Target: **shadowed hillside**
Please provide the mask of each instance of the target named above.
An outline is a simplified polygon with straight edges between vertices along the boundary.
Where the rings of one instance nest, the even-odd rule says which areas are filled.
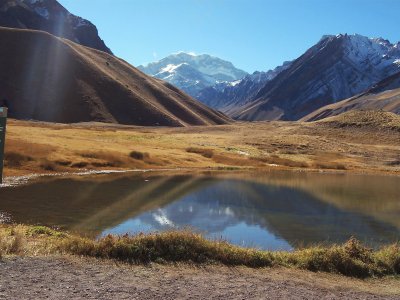
[[[85,46],[100,50],[112,54],[111,50],[106,46],[104,42],[99,36],[96,26],[89,21],[72,14],[59,3],[55,0],[0,0],[0,26],[3,27],[38,30],[42,30],[59,37],[65,38]]]
[[[302,121],[313,121],[322,119],[327,117],[339,115],[341,113],[353,110],[381,110],[390,112],[400,114],[400,73],[397,73],[385,79],[363,93],[354,97],[329,105],[323,107],[313,112],[302,119]]]
[[[32,119],[44,121],[68,123],[93,121],[150,126],[176,126],[222,124],[230,120],[223,115],[194,100],[179,90],[161,81],[147,76],[124,61],[106,53],[81,46],[70,41],[39,31],[0,28],[0,69],[8,71],[0,73],[0,98],[8,99],[11,117],[19,119]]]

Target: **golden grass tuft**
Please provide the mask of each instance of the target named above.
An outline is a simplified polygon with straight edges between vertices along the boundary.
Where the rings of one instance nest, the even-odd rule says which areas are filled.
[[[200,155],[206,158],[212,158],[214,154],[213,150],[211,149],[204,148],[188,147],[187,149],[186,147],[186,152],[191,153],[199,154]]]
[[[400,244],[395,244],[383,247],[377,250],[373,250],[363,245],[353,237],[343,245],[335,245],[327,247],[317,246],[296,250],[292,252],[280,251],[267,251],[238,247],[221,240],[214,241],[206,239],[200,234],[188,231],[173,231],[159,233],[117,236],[109,235],[97,240],[69,234],[41,226],[13,226],[1,225],[0,230],[0,257],[11,255],[62,254],[84,256],[105,259],[111,259],[136,264],[156,262],[157,263],[173,263],[177,262],[203,264],[214,263],[232,266],[245,266],[254,268],[278,266],[301,269],[317,272],[325,272],[360,278],[400,275]]]

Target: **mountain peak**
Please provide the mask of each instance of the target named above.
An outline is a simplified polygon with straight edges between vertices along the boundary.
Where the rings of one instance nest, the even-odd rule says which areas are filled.
[[[266,84],[255,97],[237,109],[231,116],[245,120],[259,120],[272,119],[297,120],[316,109],[322,106],[333,103],[357,95],[387,77],[400,71],[400,54],[399,43],[391,44],[388,40],[381,38],[371,38],[358,34],[339,34],[323,36],[321,40],[293,62],[291,66]]]
[[[220,82],[228,81],[231,82],[241,79],[248,74],[246,72],[235,67],[232,63],[208,54],[196,54],[192,52],[185,52],[182,51],[172,54],[156,62],[150,63],[144,66],[138,66],[139,69],[149,75],[165,80],[181,89],[193,96],[197,98],[197,93],[203,88],[212,86]]]
[[[3,27],[38,30],[45,31],[53,35],[64,38],[88,47],[112,54],[111,50],[106,46],[104,42],[99,36],[96,26],[89,21],[77,16],[73,15],[56,0],[0,0],[0,26]]]

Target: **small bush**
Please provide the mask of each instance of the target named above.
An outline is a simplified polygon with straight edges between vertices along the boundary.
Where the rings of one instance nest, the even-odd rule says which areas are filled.
[[[4,154],[5,166],[12,168],[15,167],[19,167],[25,162],[32,161],[33,159],[32,157],[18,153],[19,152],[7,152]]]
[[[136,160],[144,160],[149,158],[151,156],[147,153],[146,153],[138,151],[131,151],[129,155],[132,158]]]
[[[3,232],[0,235],[0,256],[9,255],[11,254],[16,255],[20,255],[24,254],[26,244],[26,240],[23,234],[20,230],[15,230],[14,228],[10,228],[12,229],[7,233]]]
[[[84,168],[88,166],[90,164],[86,162],[76,162],[78,163],[74,163],[70,166],[73,168]]]
[[[333,162],[316,162],[314,165],[314,167],[321,169],[325,169],[342,170],[347,170],[347,167],[341,163]]]
[[[66,234],[62,232],[54,230],[48,227],[44,226],[31,226],[26,232],[27,235],[32,236],[36,236],[43,235],[47,236],[64,237],[66,236]]]
[[[85,167],[90,164],[95,167],[120,167],[124,165],[124,160],[119,153],[115,152],[108,152],[101,151],[97,152],[82,152],[78,153],[81,157],[89,159],[91,161],[88,161],[86,166],[83,167]]]
[[[39,165],[41,169],[48,171],[55,171],[57,169],[56,165],[52,162],[47,160],[42,160]]]
[[[214,154],[213,150],[212,149],[198,148],[192,147],[190,147],[186,149],[186,152],[191,153],[193,153],[201,155],[204,157],[208,158],[212,158]]]
[[[72,161],[62,160],[59,160],[55,161],[55,164],[62,166],[68,166],[72,164]]]

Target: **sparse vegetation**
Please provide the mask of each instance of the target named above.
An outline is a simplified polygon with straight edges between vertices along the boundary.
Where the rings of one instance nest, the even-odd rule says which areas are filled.
[[[321,169],[325,169],[342,170],[347,170],[347,168],[344,164],[336,162],[316,162],[314,165],[315,168]]]
[[[46,171],[56,171],[57,167],[54,163],[45,159],[43,159],[40,163],[40,168],[41,168]]]
[[[272,156],[258,157],[252,157],[253,160],[261,161],[261,162],[269,164],[272,164],[284,166],[299,168],[306,168],[310,166],[305,162],[303,161],[297,161],[285,158],[280,157],[277,155],[270,155]]]
[[[199,154],[200,155],[206,158],[212,158],[214,154],[214,153],[212,149],[201,148],[189,147],[190,148],[186,148],[186,152],[191,153]]]
[[[390,245],[375,251],[366,247],[353,238],[343,245],[334,245],[329,247],[317,246],[297,250],[293,252],[274,252],[243,248],[232,245],[224,241],[211,241],[206,239],[200,234],[187,231],[176,231],[148,234],[141,234],[134,236],[108,236],[97,240],[76,236],[41,226],[11,226],[1,225],[0,230],[0,255],[31,255],[64,254],[84,256],[106,259],[112,259],[135,264],[155,262],[160,263],[180,262],[195,263],[217,263],[232,266],[246,266],[256,268],[262,267],[279,266],[309,270],[315,272],[324,272],[335,273],[353,277],[362,278],[377,276],[400,275],[400,244]]]
[[[147,153],[146,153],[138,151],[131,151],[129,155],[132,158],[136,160],[143,160],[148,158],[151,156]]]
[[[6,145],[6,157],[5,176],[9,176],[51,172],[74,172],[78,169],[130,169],[183,168],[223,169],[232,167],[239,168],[270,168],[287,169],[291,168],[345,170],[352,172],[379,172],[398,173],[399,167],[398,163],[400,140],[398,130],[377,130],[381,123],[390,124],[384,128],[392,128],[395,120],[385,120],[366,126],[347,126],[339,128],[329,122],[302,123],[280,122],[239,123],[221,126],[182,128],[136,128],[117,125],[94,125],[90,127],[73,124],[65,125],[10,120]],[[361,114],[356,116],[346,115],[342,117],[349,122],[368,123],[372,117],[366,116],[366,122]],[[40,140],[28,142],[25,137],[41,136]],[[50,165],[42,164],[46,159]]]
[[[24,155],[20,153],[12,151],[8,152],[6,152],[4,156],[4,163],[6,167],[20,167],[23,163],[28,162],[33,160],[32,157],[28,156],[29,155]]]

